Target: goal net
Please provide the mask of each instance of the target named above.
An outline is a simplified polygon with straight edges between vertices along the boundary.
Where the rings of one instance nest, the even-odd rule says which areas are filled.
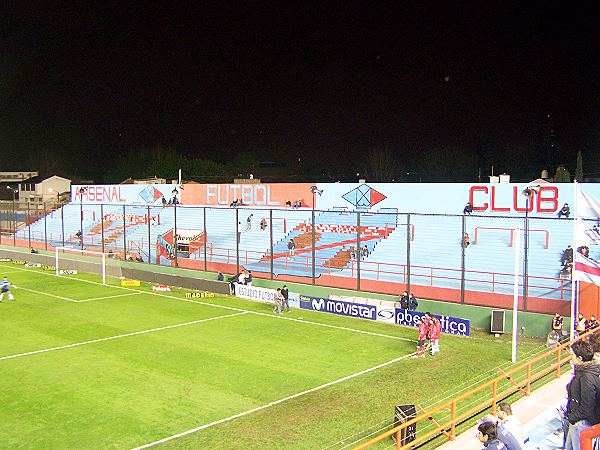
[[[76,274],[80,272],[101,274],[102,278],[102,283],[106,285],[106,277],[109,276],[118,278],[123,276],[120,261],[113,258],[111,253],[104,253],[99,251],[85,250],[69,247],[55,247],[55,269],[56,275],[67,275]]]

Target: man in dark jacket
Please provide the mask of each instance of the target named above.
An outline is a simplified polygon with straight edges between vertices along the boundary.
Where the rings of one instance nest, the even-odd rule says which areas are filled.
[[[283,285],[282,290],[281,288],[281,293],[283,297],[283,301],[282,308],[285,312],[290,312],[289,299],[289,291],[287,285]]]
[[[572,380],[567,386],[567,405],[566,416],[569,426],[565,446],[565,450],[580,450],[580,433],[585,429],[600,422],[600,366],[593,360],[594,350],[589,342],[577,341],[571,345],[571,362],[574,366],[575,374]]]
[[[400,307],[403,309],[408,309],[409,303],[409,296],[407,292],[405,290],[400,298]]]
[[[418,302],[413,293],[410,295],[409,304],[409,310],[414,311],[416,311],[418,306]]]

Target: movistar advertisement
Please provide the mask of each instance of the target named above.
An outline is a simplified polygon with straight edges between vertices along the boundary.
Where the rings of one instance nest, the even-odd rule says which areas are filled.
[[[340,315],[373,320],[377,320],[377,307],[372,305],[366,305],[323,298],[300,295],[300,307],[303,309],[325,312]]]

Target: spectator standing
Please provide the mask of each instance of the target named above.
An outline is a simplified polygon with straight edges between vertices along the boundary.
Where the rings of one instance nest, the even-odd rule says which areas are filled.
[[[274,306],[273,313],[277,312],[278,314],[283,315],[283,300],[284,300],[283,296],[281,292],[281,288],[277,288],[274,298]]]
[[[282,290],[281,288],[281,293],[283,297],[282,309],[286,312],[290,312],[289,299],[289,291],[287,285],[283,285]]]
[[[507,402],[502,402],[498,404],[498,409],[497,413],[498,417],[501,421],[504,428],[513,435],[520,445],[524,445],[524,434],[522,426],[518,418],[514,415],[513,415],[511,406]]]
[[[411,294],[409,300],[409,310],[414,311],[416,311],[418,306],[418,302],[414,294]]]
[[[570,214],[570,208],[568,204],[569,203],[565,203],[561,209],[558,214],[558,218],[560,219],[563,215],[566,218],[568,218]]]
[[[242,229],[242,225],[241,221],[239,221],[237,227],[237,242],[239,245],[241,238]]]
[[[400,305],[402,309],[409,309],[409,296],[407,292],[405,290],[400,298]]]
[[[267,223],[266,218],[263,217],[261,220],[260,225],[261,230],[264,231],[267,227]]]
[[[564,266],[573,262],[573,248],[569,245],[563,252],[561,258],[561,265],[563,265]]]
[[[568,422],[568,430],[566,440],[565,450],[580,450],[580,433],[585,429],[600,422],[598,407],[600,403],[600,366],[593,360],[594,352],[591,343],[579,340],[571,344],[571,362],[575,369],[574,377],[567,386],[567,401],[566,418]]]
[[[167,206],[167,201],[164,196],[163,194],[161,200],[161,201],[163,208]]]
[[[288,250],[290,259],[295,255],[295,250],[296,246],[294,240],[292,239],[291,238],[287,245]]]
[[[251,214],[247,217],[246,222],[246,230],[247,232],[251,231],[252,226],[252,222],[253,214]]]
[[[251,286],[252,286],[252,284],[253,276],[251,271],[247,271],[246,280],[246,285]]]
[[[471,203],[469,202],[468,201],[465,207],[464,206],[463,214],[469,215],[473,212],[473,208]]]
[[[555,313],[555,315],[552,320],[552,326],[551,324],[552,331],[554,334],[556,342],[559,343],[563,336],[562,332],[563,326],[563,318],[559,313]]]

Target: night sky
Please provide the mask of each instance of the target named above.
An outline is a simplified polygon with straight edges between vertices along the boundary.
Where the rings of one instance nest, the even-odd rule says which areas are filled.
[[[586,174],[600,176],[600,46],[597,11],[592,4],[550,1],[536,5],[480,2],[419,6],[421,2],[340,2],[325,9],[322,2],[255,2],[201,2],[189,7],[174,6],[173,2],[109,2],[84,10],[49,2],[8,2],[0,20],[0,148],[3,170],[44,167],[79,174],[98,174],[111,167],[118,155],[141,147],[170,146],[185,156],[225,161],[242,152],[255,152],[261,160],[281,161],[293,167],[299,157],[304,165],[344,171],[361,165],[369,148],[392,148],[405,171],[429,148],[452,146],[469,158],[488,148],[487,160],[507,171],[514,170],[511,161],[493,149],[542,144],[549,126],[555,132],[556,163],[565,163],[574,171],[576,150],[582,150]],[[540,167],[531,161],[532,171],[539,175]]]

